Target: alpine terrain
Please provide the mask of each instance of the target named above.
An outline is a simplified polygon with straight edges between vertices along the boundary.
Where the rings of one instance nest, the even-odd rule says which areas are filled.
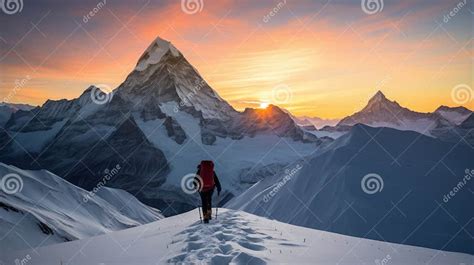
[[[271,106],[266,109],[247,109],[242,112],[236,111],[209,86],[196,70],[170,42],[157,38],[149,46],[138,61],[136,67],[119,87],[107,95],[99,85],[89,87],[77,99],[49,100],[41,106],[28,111],[20,110],[12,114],[0,132],[0,161],[24,169],[46,169],[80,187],[90,191],[102,179],[102,172],[118,164],[122,168],[106,185],[126,190],[142,201],[160,209],[166,215],[171,215],[195,208],[195,202],[181,190],[181,181],[184,176],[196,172],[196,166],[203,159],[215,160],[217,170],[223,177],[224,201],[238,194],[262,178],[261,166],[280,168],[295,160],[312,153],[323,141],[300,128],[287,113],[276,106]]]

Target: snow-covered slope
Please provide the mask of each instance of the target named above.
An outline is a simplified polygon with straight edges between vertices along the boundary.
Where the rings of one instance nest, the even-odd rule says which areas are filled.
[[[410,131],[400,131],[388,128],[373,128],[363,125],[356,125],[349,133],[339,138],[324,149],[319,151],[305,161],[299,161],[276,174],[273,178],[267,177],[227,204],[227,207],[274,218],[283,222],[361,237],[446,250],[456,251],[474,254],[474,246],[472,237],[474,233],[472,204],[474,185],[473,181],[464,181],[467,169],[471,169],[474,164],[474,151],[471,147],[454,143],[448,143]],[[363,179],[366,175],[373,179],[367,185]],[[370,187],[378,191],[371,194]],[[450,198],[444,197],[451,193]],[[364,187],[369,191],[364,192]],[[473,175],[471,170],[468,174]]]
[[[33,106],[26,104],[19,104],[7,103],[3,102],[1,103],[0,104],[0,127],[4,127],[4,126],[11,116],[14,113],[20,110],[27,111],[28,111],[34,108]]]
[[[340,235],[286,224],[238,211],[220,209],[218,218],[207,225],[198,223],[198,211],[195,210],[142,226],[91,238],[39,248],[34,251],[28,250],[16,252],[3,253],[1,259],[8,264],[12,263],[15,259],[29,255],[32,263],[36,265],[49,265],[62,264],[79,265],[102,264],[126,265],[187,264],[318,264],[325,265],[334,264],[349,265],[370,264],[416,265],[427,264],[437,265],[454,264],[469,264],[473,261],[470,255],[426,249]]]
[[[141,203],[130,194],[124,191],[105,187],[100,187],[96,193],[88,192],[69,183],[63,179],[45,170],[37,171],[29,171],[20,169],[0,163],[0,176],[9,180],[10,185],[16,182],[20,186],[8,186],[12,189],[6,190],[0,189],[0,241],[2,253],[10,249],[21,249],[42,246],[54,243],[80,239],[145,224],[162,218],[161,213],[157,210]],[[14,190],[15,187],[22,188]]]

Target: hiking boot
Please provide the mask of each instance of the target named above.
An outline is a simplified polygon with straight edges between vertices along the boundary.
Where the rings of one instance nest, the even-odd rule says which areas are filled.
[[[210,216],[209,211],[207,211],[203,213],[203,218],[204,220],[208,220],[211,219],[211,214]]]
[[[212,210],[208,210],[207,215],[208,213],[208,219],[211,219],[212,221]]]

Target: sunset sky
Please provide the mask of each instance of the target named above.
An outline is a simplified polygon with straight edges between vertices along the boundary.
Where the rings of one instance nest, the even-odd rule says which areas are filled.
[[[457,1],[435,0],[415,1],[375,0],[384,2],[383,9],[372,15],[365,13],[359,0],[299,0],[265,1],[195,0],[202,10],[183,10],[181,1],[137,0],[133,1],[115,0],[90,1],[24,0],[22,12],[7,15],[0,11],[0,100],[41,105],[47,99],[76,98],[91,84],[105,84],[115,89],[132,70],[141,54],[157,36],[172,42],[197,69],[214,89],[237,109],[259,106],[261,102],[277,104],[299,115],[339,118],[360,110],[377,90],[382,90],[388,97],[411,109],[424,112],[434,111],[439,105],[457,106],[461,104],[474,110],[473,92],[473,0]],[[453,100],[452,92],[460,84],[468,94],[467,99]],[[275,99],[274,90],[283,87],[289,92],[284,101]],[[94,16],[84,17],[92,11]]]

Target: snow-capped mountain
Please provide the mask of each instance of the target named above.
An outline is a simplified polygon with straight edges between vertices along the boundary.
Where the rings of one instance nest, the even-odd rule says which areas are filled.
[[[26,104],[21,104],[7,103],[3,102],[1,103],[0,104],[0,127],[3,127],[5,124],[9,119],[12,114],[20,110],[27,111],[28,111],[34,108],[33,106]]]
[[[459,125],[465,120],[472,114],[472,111],[464,107],[460,106],[461,107],[455,107],[441,106],[434,112],[439,114],[446,119],[452,123],[456,125]]]
[[[360,111],[341,120],[338,124],[338,126],[344,125],[348,126],[352,126],[359,123],[375,127],[387,127],[402,130],[409,130],[418,132],[429,135],[431,130],[439,127],[450,126],[454,125],[438,113],[424,113],[416,112],[401,106],[395,101],[389,101],[381,91],[378,91],[369,101],[366,107],[365,107]]]
[[[7,264],[13,264],[16,259],[29,256],[35,265],[69,264],[73,265],[86,264],[146,265],[167,264],[328,264],[353,265],[372,264],[415,265],[430,264],[434,265],[457,264],[471,264],[472,255],[442,251],[357,238],[295,226],[264,218],[243,212],[224,209],[219,209],[219,217],[208,225],[200,224],[198,220],[198,212],[195,210],[145,225],[92,238],[48,246],[33,251],[29,250],[4,253],[2,260]]]
[[[159,211],[143,204],[130,194],[122,190],[103,187],[99,187],[93,192],[89,192],[73,185],[46,170],[34,171],[22,170],[18,168],[0,163],[0,177],[9,178],[5,181],[11,189],[5,190],[0,189],[0,232],[2,253],[12,249],[24,249],[90,237],[97,235],[141,225],[164,218]]]
[[[256,166],[278,163],[285,164],[315,151],[321,140],[303,130],[284,112],[274,105],[265,110],[248,110],[238,113],[210,87],[183,55],[170,42],[156,38],[139,59],[136,67],[121,85],[111,93],[107,94],[93,85],[77,98],[70,100],[49,100],[42,106],[27,112],[18,112],[13,114],[0,134],[0,161],[27,169],[46,169],[85,189],[92,189],[101,178],[104,170],[118,163],[122,168],[118,174],[108,182],[109,186],[127,190],[144,202],[160,209],[167,215],[175,214],[196,207],[180,187],[181,177],[196,171],[196,166],[202,159],[214,159],[226,191],[225,199],[234,196],[256,181],[250,182],[248,177]]]
[[[133,102],[135,108],[141,109],[148,103],[157,105],[169,102],[174,102],[178,104],[178,110],[181,108],[195,112],[195,115],[200,115],[205,119],[211,119],[228,120],[238,113],[210,87],[204,80],[197,71],[175,47],[169,42],[158,37],[147,49],[140,58],[135,69],[117,89],[117,94]]]
[[[296,162],[272,177],[266,177],[239,196],[229,202],[225,207],[242,210],[288,223],[349,235],[385,241],[474,254],[474,247],[472,237],[474,230],[472,223],[474,216],[471,203],[474,198],[474,182],[466,180],[466,175],[473,176],[474,150],[469,146],[445,142],[410,131],[401,131],[389,128],[374,128],[363,125],[355,125],[349,133],[339,138],[304,161]]]

